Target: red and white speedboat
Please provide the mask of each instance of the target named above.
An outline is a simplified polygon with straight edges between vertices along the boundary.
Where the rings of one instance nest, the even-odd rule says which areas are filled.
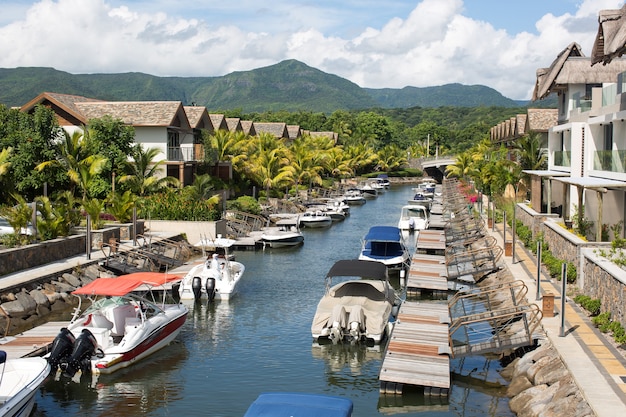
[[[48,360],[53,370],[60,369],[66,376],[73,377],[79,370],[96,374],[108,374],[132,364],[146,357],[167,345],[178,335],[187,317],[188,308],[182,304],[165,304],[165,290],[161,302],[140,295],[141,291],[155,295],[151,290],[164,288],[165,284],[181,280],[180,276],[155,272],[141,272],[113,278],[99,278],[73,292],[81,301],[69,325],[61,330],[54,342]],[[85,297],[92,301],[85,311],[80,310]]]

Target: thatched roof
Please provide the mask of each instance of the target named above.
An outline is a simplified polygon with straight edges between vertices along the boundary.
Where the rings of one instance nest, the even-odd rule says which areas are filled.
[[[549,68],[542,68],[537,70],[537,78],[532,99],[534,101],[545,98],[552,92],[552,88],[558,75],[559,75],[563,67],[568,60],[573,57],[585,57],[579,45],[573,42],[568,45],[564,50],[560,52]]]
[[[527,114],[517,114],[515,118],[516,118],[516,120],[515,124],[516,128],[514,134],[516,137],[520,137],[524,135],[526,132],[526,130]]]
[[[614,59],[623,55],[626,51],[626,4],[620,9],[612,9],[600,11],[598,19],[599,23],[597,35],[592,50],[592,65],[601,62],[605,65],[609,63]]]
[[[75,103],[76,106],[87,119],[100,118],[107,115],[116,119],[120,119],[123,123],[134,126],[150,126],[177,127],[188,130],[191,129],[188,119],[181,102],[177,101],[148,101],[144,102],[83,102]]]
[[[328,138],[332,140],[336,143],[338,139],[338,135],[336,132],[330,131],[311,131],[307,133],[312,137],[324,137]]]
[[[272,123],[268,122],[267,123],[261,122],[254,122],[254,128],[257,135],[263,133],[268,133],[273,135],[277,138],[290,138],[287,130],[287,126],[285,123],[273,122]]]
[[[215,131],[222,130],[228,130],[228,126],[225,119],[225,115],[221,114],[209,114],[210,119],[212,123],[214,132]]]
[[[302,130],[301,129],[299,125],[287,125],[288,134],[290,139],[293,140],[297,139],[297,138],[301,137]]]
[[[225,118],[228,128],[229,131],[235,133],[233,132],[243,131],[239,118]]]
[[[243,132],[247,135],[252,136],[256,136],[256,132],[254,128],[254,123],[251,121],[245,120],[241,120],[240,122],[242,129]]]
[[[189,122],[191,127],[195,129],[204,129],[209,131],[209,133],[213,133],[213,126],[208,114],[207,108],[202,106],[184,106],[184,110],[187,115]]]
[[[527,122],[524,128],[529,132],[546,132],[552,127],[558,124],[558,109],[547,109],[529,108],[527,111]]]
[[[35,106],[39,104],[49,107],[54,111],[61,126],[68,125],[79,125],[86,124],[88,120],[81,112],[75,103],[88,102],[99,102],[102,100],[75,95],[64,94],[49,92],[44,92],[28,102],[21,107],[20,111],[28,113],[34,110]]]

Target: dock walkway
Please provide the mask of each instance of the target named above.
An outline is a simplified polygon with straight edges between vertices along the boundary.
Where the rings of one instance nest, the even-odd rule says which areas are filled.
[[[448,328],[449,317],[447,304],[424,302],[405,301],[401,307],[384,356],[379,377],[381,393],[401,394],[404,384],[424,387],[424,395],[438,395],[447,396],[450,388],[450,368]]]
[[[411,265],[408,274],[407,282],[406,286],[409,293],[420,293],[424,290],[431,291],[448,292],[447,267],[444,255],[433,255],[416,253],[412,256]]]

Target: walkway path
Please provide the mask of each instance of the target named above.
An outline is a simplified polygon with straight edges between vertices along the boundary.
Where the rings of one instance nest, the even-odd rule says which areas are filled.
[[[566,298],[565,311],[565,324],[562,328],[560,288],[561,282],[554,282],[548,277],[542,275],[540,283],[542,294],[548,292],[555,295],[555,317],[544,317],[542,321],[547,336],[560,355],[565,365],[569,370],[590,406],[599,417],[612,417],[626,414],[626,359],[594,326],[585,312],[570,299]],[[504,261],[514,277],[523,280],[529,289],[528,294],[534,298],[537,293],[537,267],[536,258],[516,239],[515,263],[512,256],[505,256]],[[494,231],[489,230],[497,240],[500,246],[504,247],[502,228],[502,224],[498,224]],[[541,307],[541,299],[535,302]],[[511,231],[507,228],[507,238]]]

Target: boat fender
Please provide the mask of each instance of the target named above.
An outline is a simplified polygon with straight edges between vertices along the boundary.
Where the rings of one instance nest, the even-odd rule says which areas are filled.
[[[206,291],[209,302],[213,300],[215,296],[216,287],[216,283],[215,278],[207,278],[206,283]]]
[[[47,360],[51,367],[51,372],[56,372],[61,363],[65,363],[71,355],[76,339],[72,332],[64,326],[54,340],[52,345],[51,352]]]
[[[72,378],[78,370],[85,372],[91,371],[90,361],[91,357],[96,353],[97,345],[97,341],[91,332],[87,329],[83,329],[81,333],[76,340],[72,353],[65,366],[61,365],[63,367],[64,375]]]
[[[201,295],[202,284],[201,283],[201,277],[195,276],[192,280],[192,291],[196,300],[200,299]]]

